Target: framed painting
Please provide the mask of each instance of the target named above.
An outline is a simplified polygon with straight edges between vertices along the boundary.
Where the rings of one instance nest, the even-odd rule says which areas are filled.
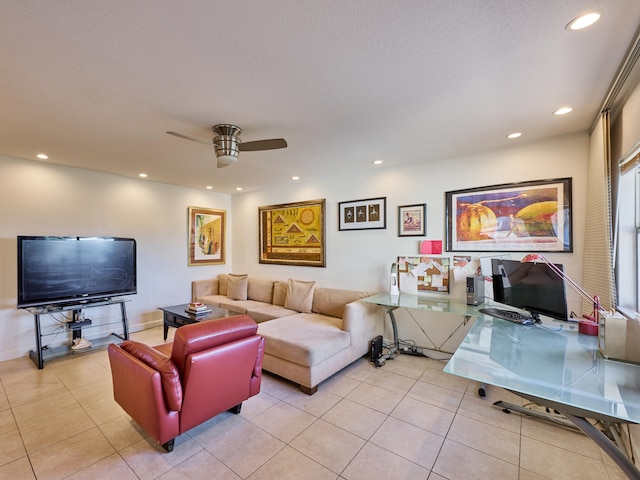
[[[422,236],[426,235],[426,204],[419,204],[417,205],[407,205],[398,207],[398,236]]]
[[[225,231],[226,211],[207,208],[195,207],[188,207],[188,222],[189,266],[220,264],[225,264]]]
[[[259,263],[305,266],[325,267],[325,199],[258,207],[259,221],[259,242],[260,246]]]
[[[560,178],[499,185],[446,192],[447,251],[506,251],[573,252],[572,221],[572,178]]]
[[[375,198],[351,201],[341,202],[338,205],[339,230],[386,229],[386,197]]]
[[[397,261],[398,265],[398,285],[401,292],[416,294],[431,292],[444,293],[449,294],[450,288],[451,258],[444,256],[428,256],[399,256]]]

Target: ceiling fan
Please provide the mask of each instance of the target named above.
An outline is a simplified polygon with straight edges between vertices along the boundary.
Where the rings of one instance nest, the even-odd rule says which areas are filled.
[[[211,127],[216,136],[212,139],[217,160],[217,167],[220,168],[230,165],[236,162],[240,151],[254,151],[278,149],[287,147],[287,143],[285,139],[281,138],[251,141],[242,143],[239,137],[241,130],[238,126],[230,124],[219,124]],[[210,145],[210,143],[175,132],[171,131],[165,133],[178,137],[204,144]]]

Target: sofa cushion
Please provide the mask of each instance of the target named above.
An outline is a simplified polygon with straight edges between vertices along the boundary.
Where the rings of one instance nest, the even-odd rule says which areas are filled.
[[[230,311],[235,313],[244,314],[253,309],[264,307],[270,305],[270,304],[253,300],[232,300],[227,298],[221,301],[220,308],[226,309]]]
[[[315,282],[313,281],[305,281],[290,279],[288,281],[287,294],[284,305],[285,308],[295,310],[302,313],[310,313],[312,309],[314,288]]]
[[[226,296],[228,291],[228,274],[219,274],[218,277],[218,294]]]
[[[121,348],[139,360],[160,373],[164,399],[168,409],[175,411],[180,411],[182,404],[182,388],[179,373],[175,365],[168,356],[148,345],[130,340],[126,340],[120,344]]]
[[[342,322],[336,318],[312,313],[313,314],[298,314],[280,318],[258,324],[258,334],[266,338],[265,353],[307,367],[311,367],[350,347],[350,336],[348,332],[343,332],[337,324]]]
[[[283,306],[275,305],[269,305],[247,310],[246,314],[252,318],[258,323],[299,313],[297,311],[284,308]]]
[[[228,274],[227,293],[227,297],[234,300],[247,300],[248,280],[248,274],[239,275],[233,274]]]
[[[221,302],[225,302],[228,301],[228,297],[225,295],[208,295],[206,296],[201,296],[196,298],[195,301],[199,301],[207,305],[211,306],[220,307]]]
[[[314,290],[312,311],[338,318],[343,318],[344,315],[345,305],[371,295],[365,292],[327,288],[317,288]]]
[[[273,299],[272,303],[275,305],[282,306],[284,307],[284,305],[286,298],[288,282],[279,281],[275,281],[274,284]]]
[[[273,299],[274,282],[270,280],[254,278],[248,278],[248,294],[247,299],[259,301],[271,304]]]

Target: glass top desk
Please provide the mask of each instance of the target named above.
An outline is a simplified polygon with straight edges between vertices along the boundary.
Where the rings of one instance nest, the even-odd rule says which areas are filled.
[[[442,345],[448,341],[462,325],[466,325],[471,317],[475,317],[481,315],[477,310],[483,306],[475,306],[467,305],[466,302],[443,297],[410,294],[402,293],[397,296],[392,296],[387,293],[381,293],[362,299],[361,301],[372,303],[383,306],[390,319],[393,331],[393,345],[384,359],[395,358],[399,351],[399,341],[395,316],[393,312],[399,308],[403,308],[454,315],[462,318],[462,322],[458,324],[440,346],[435,345],[431,348],[424,347],[425,349],[448,353],[454,352],[447,352],[441,349]]]
[[[504,388],[539,404],[557,410],[597,443],[625,472],[630,478],[640,479],[640,473],[623,451],[584,418],[596,419],[610,425],[621,422],[640,423],[640,365],[604,359],[598,350],[598,337],[578,333],[577,323],[543,319],[541,324],[525,326],[489,317],[480,316],[447,364],[444,371],[480,382]]]

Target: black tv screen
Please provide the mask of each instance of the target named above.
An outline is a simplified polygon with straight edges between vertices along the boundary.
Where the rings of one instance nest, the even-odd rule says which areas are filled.
[[[499,259],[492,259],[492,273],[494,300],[501,303],[523,309],[535,314],[539,314],[567,321],[567,305],[564,281],[545,263],[521,262],[513,260]],[[563,266],[559,264],[554,264],[559,270],[563,271]]]
[[[64,303],[76,303],[108,299],[114,296],[130,295],[137,293],[136,240],[129,238],[103,237],[63,237],[41,236],[18,236],[18,294],[17,307],[22,308]]]

